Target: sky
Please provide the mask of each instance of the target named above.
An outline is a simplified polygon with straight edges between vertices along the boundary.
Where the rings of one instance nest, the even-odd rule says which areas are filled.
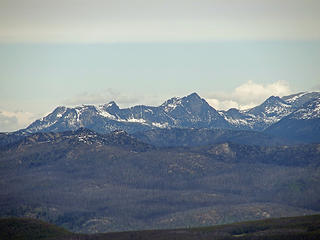
[[[227,109],[233,107],[244,109],[260,104],[271,95],[282,96],[303,91],[320,91],[320,1],[316,0],[172,0],[47,0],[0,0],[0,131],[13,131],[25,127],[36,119],[46,115],[59,105],[74,106],[85,104],[102,104],[115,100],[120,107],[128,107],[140,104],[157,106],[169,98],[176,96],[180,97],[196,92],[216,109]]]

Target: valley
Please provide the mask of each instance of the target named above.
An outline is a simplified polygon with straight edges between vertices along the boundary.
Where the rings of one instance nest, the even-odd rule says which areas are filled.
[[[295,216],[319,212],[320,190],[320,144],[282,146],[262,146],[231,143],[218,143],[204,146],[184,147],[156,147],[142,142],[123,132],[116,132],[105,135],[98,134],[86,129],[80,129],[74,132],[54,133],[38,133],[28,136],[4,149],[0,153],[1,195],[0,193],[1,216],[36,217],[63,226],[73,231],[88,232],[98,232],[164,228],[176,228],[188,226],[201,226],[272,217]]]

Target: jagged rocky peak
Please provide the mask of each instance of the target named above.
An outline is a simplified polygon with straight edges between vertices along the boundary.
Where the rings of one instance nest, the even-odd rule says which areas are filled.
[[[274,103],[280,101],[281,102],[285,102],[278,96],[270,96],[269,99],[268,97],[264,103],[267,103],[265,104],[270,103]]]
[[[193,93],[192,93],[189,95],[183,98],[184,99],[194,101],[202,101],[202,98],[195,92]]]
[[[118,105],[113,101],[110,102],[104,106],[107,106],[105,107],[109,109],[112,108],[118,108],[119,109]]]
[[[169,99],[164,102],[161,106],[167,106],[165,105],[176,103],[181,101],[181,98],[177,97],[173,97]]]
[[[192,93],[182,98],[170,99],[173,101],[166,105],[165,112],[172,113],[175,118],[185,121],[197,122],[201,122],[205,123],[201,125],[194,125],[194,127],[209,127],[205,124],[213,126],[215,125],[210,123],[214,120],[218,120],[221,121],[214,126],[217,127],[226,127],[226,123],[222,116],[202,98],[196,93]]]
[[[182,103],[191,101],[192,102],[202,102],[203,100],[198,94],[194,92],[186,96],[181,98],[177,97],[172,97],[174,98],[169,99],[162,104],[161,106],[168,106],[170,104],[182,104]]]
[[[193,112],[193,115],[207,115],[208,112],[211,112],[211,114],[220,116],[216,110],[207,103],[205,99],[202,99],[197,93],[193,93],[187,96],[182,99],[183,103],[187,110]]]
[[[67,107],[63,106],[58,106],[58,108],[57,106],[53,112],[63,112],[67,110]]]
[[[108,103],[103,105],[104,106],[102,106],[104,110],[110,112],[114,112],[120,110],[119,106],[113,101],[112,101]]]
[[[185,97],[181,98],[181,101],[183,105],[191,105],[189,106],[196,105],[207,105],[207,102],[203,99],[196,93],[193,93]]]
[[[64,106],[58,106],[58,107],[54,109],[54,111],[46,116],[47,117],[54,117],[61,118],[64,113],[68,110],[68,108]],[[41,120],[45,119],[43,118],[41,119],[39,120]]]
[[[161,105],[159,106],[166,112],[170,112],[176,108],[177,106],[181,104],[181,98],[176,97],[172,97],[174,98],[169,99],[166,101]]]
[[[168,100],[161,105],[165,112],[170,112],[176,109],[178,108],[176,107],[196,107],[196,108],[192,110],[199,110],[199,106],[202,105],[207,105],[209,104],[196,93],[195,92],[181,98],[175,97]]]

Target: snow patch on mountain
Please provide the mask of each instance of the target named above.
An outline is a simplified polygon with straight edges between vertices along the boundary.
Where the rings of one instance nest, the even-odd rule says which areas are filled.
[[[227,111],[219,111],[229,123],[236,128],[239,129],[263,130],[275,123],[279,121],[284,117],[291,113],[295,110],[291,104],[278,97],[271,96],[261,104],[255,107],[250,109],[244,110],[231,109]]]
[[[292,114],[290,117],[290,118],[299,119],[313,119],[320,118],[320,99],[316,99],[316,100],[309,102],[305,105],[304,106],[303,108],[299,109],[293,113]]]
[[[160,106],[163,107],[164,111],[167,112],[167,113],[172,111],[177,108],[178,105],[181,105],[182,101],[182,99],[180,98],[175,97],[173,98],[172,98],[168,100]]]
[[[287,96],[282,98],[284,100],[288,103],[292,104],[293,103],[306,94],[308,93],[306,92],[301,92],[299,93]]]
[[[245,130],[254,130],[261,131],[278,122],[285,117],[294,113],[297,118],[305,119],[319,116],[319,105],[304,105],[313,100],[320,99],[320,92],[314,92],[312,93],[300,93],[287,96],[281,98],[272,96],[258,106],[247,110],[230,109],[227,111],[217,111],[198,95],[194,93],[182,98],[175,97],[168,100],[158,107],[153,107],[141,105],[123,109],[120,109],[115,102],[109,102],[108,104],[96,106],[87,105],[79,106],[74,108],[58,107],[51,113],[44,117],[34,122],[24,130],[27,133],[43,131],[52,131],[56,132],[70,130],[75,130],[81,127],[89,128],[97,132],[106,133],[119,129],[123,129],[130,133],[137,131],[141,131],[156,128],[221,128]]]
[[[170,125],[166,122],[167,123],[163,123],[153,122],[152,125],[158,128],[168,128],[169,126]]]
[[[302,92],[300,93],[294,94],[287,96],[282,97],[283,100],[291,104],[293,107],[298,108],[302,107],[305,104],[313,100],[320,98],[320,92]]]
[[[77,108],[75,108],[76,114],[75,119],[76,117],[76,122],[79,123],[80,123],[80,116],[82,112],[81,113],[81,109]]]
[[[134,118],[130,118],[126,120],[124,120],[128,122],[139,123],[145,124],[146,122],[146,120],[141,118],[140,119]]]
[[[104,105],[100,105],[96,107],[96,109],[99,115],[106,118],[114,120],[118,120],[117,119],[115,116],[104,110]],[[109,106],[111,106],[110,103],[106,106],[108,107]]]

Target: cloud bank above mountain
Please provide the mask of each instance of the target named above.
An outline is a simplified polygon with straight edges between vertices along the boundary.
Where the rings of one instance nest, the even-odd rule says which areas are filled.
[[[20,111],[13,111],[15,112],[3,110],[0,109],[0,131],[14,131],[25,127],[32,122],[39,116],[33,113]]]
[[[277,96],[283,96],[288,95],[292,93],[288,82],[284,81],[278,81],[267,84],[256,83],[250,80],[245,83],[238,86],[231,92],[218,92],[210,94],[205,98],[211,106],[219,110],[226,110],[232,108],[244,109],[251,108],[262,103],[265,99],[272,95]]]

